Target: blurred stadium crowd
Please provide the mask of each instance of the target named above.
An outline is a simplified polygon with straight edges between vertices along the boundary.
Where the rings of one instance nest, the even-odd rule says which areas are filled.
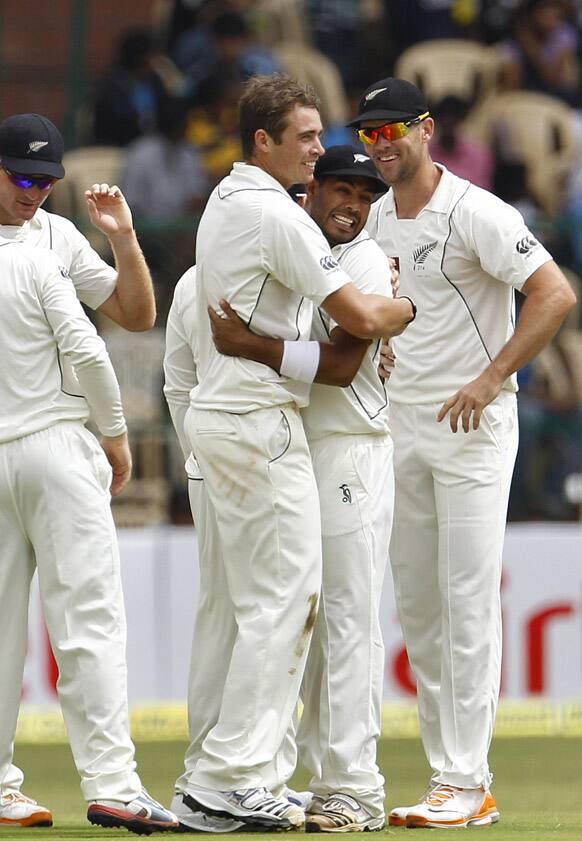
[[[65,155],[66,179],[55,187],[48,209],[74,219],[106,258],[106,243],[87,222],[82,196],[85,186],[96,180],[120,184],[134,213],[139,236],[154,277],[159,317],[153,332],[130,335],[102,322],[98,326],[106,341],[121,384],[135,457],[135,480],[113,508],[120,526],[188,521],[189,516],[182,462],[161,394],[164,324],[176,281],[195,260],[194,237],[199,214],[212,188],[241,156],[237,125],[237,103],[241,85],[250,75],[283,71],[313,84],[321,97],[325,145],[358,141],[346,124],[364,88],[374,79],[392,75],[415,81],[428,96],[437,125],[432,158],[518,207],[530,227],[555,256],[580,296],[582,268],[582,4],[577,0],[169,0],[152,26],[127,29],[113,46],[108,72],[92,80],[90,93],[75,113],[78,147]],[[538,358],[520,373],[519,405],[521,441],[510,501],[509,520],[578,520],[582,509],[582,336],[579,310]]]

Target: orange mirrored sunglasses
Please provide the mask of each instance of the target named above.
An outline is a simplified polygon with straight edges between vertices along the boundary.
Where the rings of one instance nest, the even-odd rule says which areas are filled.
[[[395,141],[407,135],[410,128],[420,123],[430,115],[428,111],[418,117],[408,121],[402,122],[391,122],[379,127],[371,128],[362,128],[358,130],[358,135],[361,141],[367,144],[373,145],[377,142],[380,136],[384,137],[387,141]]]

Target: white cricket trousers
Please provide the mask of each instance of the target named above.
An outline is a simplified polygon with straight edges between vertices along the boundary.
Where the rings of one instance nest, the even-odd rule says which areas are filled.
[[[13,744],[21,695],[27,640],[29,591],[34,568],[38,569],[41,599],[51,644],[59,669],[58,692],[75,763],[81,777],[81,789],[86,800],[102,799],[131,800],[141,791],[141,783],[135,771],[134,750],[129,734],[126,663],[126,627],[116,535],[110,508],[109,488],[112,471],[95,437],[79,422],[63,422],[37,433],[0,445],[0,633],[2,644],[0,660],[0,791],[21,786],[22,774],[12,763]]]
[[[185,757],[185,773],[176,781],[176,790],[185,791],[188,784],[190,772],[194,771],[202,752],[202,745],[205,738],[218,721],[224,688],[237,632],[233,603],[229,595],[222,551],[214,510],[208,499],[203,478],[196,460],[191,456],[187,461],[188,490],[192,515],[198,543],[199,583],[199,594],[191,653],[188,687],[188,717],[190,742]]]
[[[374,817],[384,816],[384,779],[376,763],[377,743],[380,735],[384,674],[384,650],[379,617],[379,606],[388,553],[393,510],[393,443],[388,435],[335,435],[310,443],[320,498],[323,541],[323,579],[320,606],[304,678],[304,708],[298,731],[299,758],[312,775],[310,790],[324,798],[337,791],[351,795]]]
[[[187,703],[189,731],[189,744],[184,759],[185,771],[178,779],[175,786],[177,791],[186,791],[190,776],[202,754],[202,746],[207,735],[218,721],[224,689],[237,632],[233,603],[229,596],[223,555],[215,513],[207,495],[203,478],[196,461],[191,455],[186,464],[190,505],[198,544],[199,576],[199,596],[192,645],[189,674]],[[297,756],[294,726],[285,738],[284,745],[275,758],[262,772],[264,786],[277,792],[284,786],[295,770]]]
[[[225,582],[231,607],[222,607],[226,628],[230,627],[230,611],[237,627],[225,676],[211,670],[212,680],[224,679],[220,708],[216,721],[204,739],[195,766],[186,774],[188,785],[224,790],[252,788],[266,784],[266,778],[292,719],[298,697],[321,589],[321,536],[319,502],[311,460],[298,410],[290,405],[238,414],[190,409],[185,418],[185,430],[199,464],[220,537]],[[204,636],[197,621],[193,658],[200,650],[208,663],[222,655],[223,642]],[[190,676],[190,707],[211,690],[203,687],[209,676],[196,666]],[[206,594],[201,591],[201,604],[205,604]]]
[[[500,596],[502,554],[510,483],[518,444],[516,395],[504,392],[483,412],[479,430],[451,432],[448,419],[435,421],[441,405],[418,405],[390,404],[390,421],[394,441],[395,509],[390,555],[397,606],[410,662],[417,681],[419,716],[424,749],[433,772],[432,781],[467,788],[489,787],[492,777],[487,763],[499,693],[502,638]]]

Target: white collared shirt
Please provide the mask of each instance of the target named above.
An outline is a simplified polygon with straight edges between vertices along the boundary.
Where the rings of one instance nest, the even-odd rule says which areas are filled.
[[[387,255],[398,258],[400,270],[400,294],[410,296],[417,304],[418,316],[393,343],[396,355],[396,366],[389,380],[388,391],[391,400],[408,404],[437,403],[445,400],[470,381],[480,375],[515,332],[514,289],[520,289],[529,277],[552,257],[527,228],[519,212],[490,193],[456,176],[440,165],[442,177],[431,199],[415,219],[398,219],[392,189],[373,204],[366,228]],[[517,391],[517,378],[514,374],[506,381],[504,389]]]
[[[301,410],[308,439],[313,440],[334,434],[385,434],[389,432],[388,413],[388,401],[385,382],[378,376],[379,340],[373,340],[351,385],[345,388],[314,383],[311,389],[309,406]],[[388,258],[364,229],[355,239],[348,243],[335,246],[332,251],[341,267],[349,274],[355,284],[362,292],[380,294],[392,298],[391,270]],[[311,338],[327,343],[332,330],[337,326],[329,314],[320,308],[315,311]]]
[[[39,208],[32,219],[21,226],[0,226],[1,237],[22,240],[32,246],[53,250],[59,256],[59,262],[65,266],[76,289],[78,298],[92,309],[96,309],[108,299],[115,289],[117,278],[117,271],[105,262],[91,246],[86,237],[67,219]]]
[[[226,299],[253,331],[259,334],[292,340],[309,339],[313,308],[351,280],[332,255],[328,244],[318,227],[291,198],[281,184],[259,167],[243,163],[235,163],[232,171],[213,191],[199,225],[196,245],[198,346],[199,350],[198,387],[192,397],[192,405],[197,408],[244,413],[255,409],[292,403],[300,407],[308,403],[309,385],[290,380],[263,364],[218,354],[212,341],[207,306],[218,308],[220,299]]]
[[[6,237],[0,236],[0,393],[0,444],[47,428],[59,422],[71,420],[86,421],[90,411],[101,433],[107,435],[118,435],[126,430],[117,381],[103,342],[84,313],[66,269],[55,254],[28,245],[25,234]]]

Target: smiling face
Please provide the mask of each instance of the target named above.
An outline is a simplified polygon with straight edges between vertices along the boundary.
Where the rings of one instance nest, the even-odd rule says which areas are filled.
[[[251,161],[265,170],[286,188],[296,183],[309,183],[313,178],[313,173],[316,161],[325,152],[320,140],[323,131],[319,112],[314,108],[297,105],[287,114],[285,127],[277,141],[263,129],[257,131],[255,137],[255,152]]]
[[[36,186],[24,189],[13,184],[5,170],[0,166],[0,224],[7,225],[21,226],[32,218],[51,192],[52,187],[42,190]]]
[[[408,134],[398,140],[390,141],[381,135],[375,144],[366,146],[366,152],[372,158],[379,173],[387,184],[392,186],[412,180],[422,164],[428,161],[428,142],[432,136],[434,129],[434,121],[428,117],[420,123],[410,127]],[[362,121],[360,128],[378,128],[384,125],[384,121],[380,120]]]
[[[331,246],[351,242],[362,230],[367,220],[370,208],[377,191],[376,185],[369,179],[357,177],[333,176],[329,175],[315,181],[308,186],[309,200],[309,211],[311,216],[321,229]]]

